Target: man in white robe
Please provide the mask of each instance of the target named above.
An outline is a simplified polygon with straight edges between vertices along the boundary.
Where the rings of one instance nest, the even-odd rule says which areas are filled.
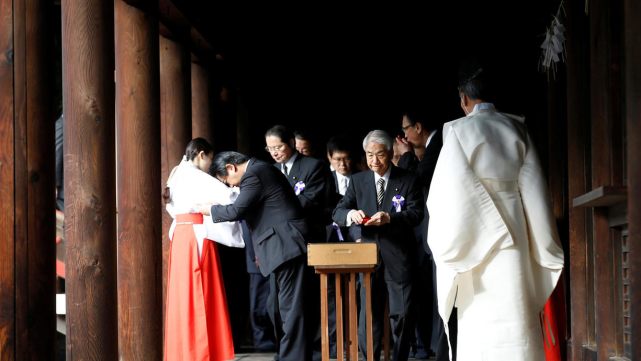
[[[462,107],[467,116],[445,124],[443,131],[444,143],[435,171],[427,204],[431,218],[428,233],[428,240],[437,268],[438,305],[440,314],[446,325],[453,308],[458,307],[458,336],[457,359],[461,361],[479,360],[506,361],[544,361],[545,357],[539,314],[555,287],[563,268],[563,253],[559,239],[546,182],[537,154],[522,118],[498,112],[492,104],[483,101],[488,88],[488,80],[480,66],[464,67],[459,75],[459,88]]]

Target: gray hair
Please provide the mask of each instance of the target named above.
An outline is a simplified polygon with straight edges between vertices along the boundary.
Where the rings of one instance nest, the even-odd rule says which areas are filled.
[[[366,150],[367,145],[370,143],[378,143],[384,146],[387,151],[391,151],[393,147],[393,141],[391,137],[390,137],[388,133],[382,130],[374,130],[370,132],[366,136],[363,141],[363,149]]]

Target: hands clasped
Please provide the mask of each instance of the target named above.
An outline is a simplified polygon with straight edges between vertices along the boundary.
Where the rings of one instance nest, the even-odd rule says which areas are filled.
[[[352,221],[358,225],[363,224],[364,220],[368,220],[364,224],[366,226],[380,226],[385,224],[390,223],[390,217],[388,213],[380,211],[375,214],[369,219],[363,210],[358,210],[351,213]]]

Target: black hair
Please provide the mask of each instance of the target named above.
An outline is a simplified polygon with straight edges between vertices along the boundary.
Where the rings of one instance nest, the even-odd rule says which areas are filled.
[[[493,97],[491,92],[491,88],[488,81],[486,76],[480,75],[459,87],[459,92],[466,95],[469,99],[473,100],[477,100],[490,101]]]
[[[198,154],[202,151],[207,155],[211,154],[213,152],[213,148],[210,143],[206,140],[202,138],[196,138],[189,142],[185,152],[185,157],[190,161],[195,159]]]
[[[415,123],[420,123],[425,131],[429,132],[437,128],[437,123],[433,120],[428,120],[428,117],[425,112],[419,111],[415,109],[409,109],[403,112],[403,117],[407,117],[408,125],[413,126],[417,125]]]
[[[227,164],[237,165],[242,164],[248,161],[250,159],[245,155],[237,152],[231,151],[226,151],[217,154],[214,158],[211,165],[209,173],[213,176],[227,176],[228,174],[226,167]]]
[[[310,132],[303,130],[298,130],[300,131],[295,131],[294,134],[295,139],[304,140],[302,141],[307,141],[313,144],[314,142],[313,140]]]
[[[352,148],[351,143],[346,135],[335,136],[330,138],[327,144],[327,149],[330,157],[332,157],[335,152],[348,152],[353,158],[353,152]]]
[[[282,142],[288,144],[290,140],[291,140],[295,138],[294,134],[285,127],[286,126],[280,125],[275,125],[266,132],[265,137],[273,136],[278,137],[281,141]]]

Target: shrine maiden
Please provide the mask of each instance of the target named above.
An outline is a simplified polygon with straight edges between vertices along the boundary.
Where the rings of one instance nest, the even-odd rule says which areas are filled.
[[[244,247],[239,222],[212,223],[211,217],[205,217],[196,211],[196,205],[200,203],[213,202],[230,205],[238,195],[231,189],[207,173],[213,157],[213,150],[209,143],[200,137],[189,142],[185,156],[179,166],[174,169],[167,184],[171,201],[167,206],[167,211],[174,219],[169,232],[171,247],[168,271],[165,331],[165,360],[174,361],[201,360],[214,361],[234,359],[234,349],[224,286],[216,242],[232,247]]]
[[[545,360],[544,346],[539,314],[553,291],[561,274],[564,256],[560,244],[545,177],[523,118],[498,112],[491,103],[487,103],[489,79],[477,62],[471,62],[469,67],[463,67],[459,75],[459,87],[462,107],[467,116],[445,124],[443,131],[444,143],[435,171],[427,204],[431,218],[428,233],[428,240],[437,268],[438,305],[440,314],[446,324],[455,305],[458,313],[458,338],[457,359],[461,361],[479,360],[506,361],[534,361]]]

